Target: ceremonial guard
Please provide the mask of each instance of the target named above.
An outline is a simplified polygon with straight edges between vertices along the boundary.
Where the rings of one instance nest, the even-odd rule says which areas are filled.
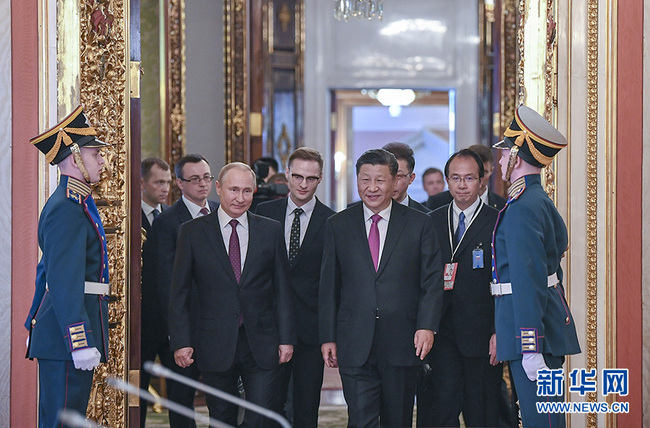
[[[532,108],[520,105],[511,124],[505,132],[505,139],[493,146],[502,149],[500,163],[504,180],[511,181],[507,204],[499,213],[493,236],[493,276],[492,293],[495,297],[495,318],[497,342],[497,360],[509,362],[519,400],[523,427],[565,427],[565,418],[563,413],[538,413],[536,406],[537,401],[564,401],[564,396],[537,396],[538,370],[561,369],[566,355],[581,353],[574,321],[569,309],[564,293],[563,272],[559,264],[568,246],[567,226],[541,184],[540,172],[567,143],[566,138]]]
[[[42,257],[37,267],[34,299],[25,324],[29,332],[27,358],[39,360],[39,427],[59,427],[58,412],[67,408],[85,416],[93,379],[93,370],[101,362],[105,362],[108,349],[108,325],[107,308],[109,289],[108,266],[105,234],[99,214],[91,193],[91,184],[99,181],[104,162],[101,148],[107,144],[95,138],[96,132],[89,124],[80,105],[58,125],[29,141],[42,152],[49,163],[58,166],[61,173],[58,186],[43,208],[38,225],[38,239]]]

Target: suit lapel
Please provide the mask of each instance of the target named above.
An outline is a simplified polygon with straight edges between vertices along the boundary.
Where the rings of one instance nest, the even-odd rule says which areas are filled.
[[[242,273],[240,277],[239,285],[244,284],[248,273],[252,269],[251,266],[255,263],[252,261],[257,260],[262,256],[258,254],[261,246],[251,245],[251,237],[258,237],[262,236],[262,231],[258,219],[254,217],[248,212],[246,213],[248,220],[248,246],[244,264],[242,267]],[[236,282],[228,256],[226,256],[232,277],[236,284]]]
[[[176,203],[177,205],[178,203],[176,212],[178,220],[179,220],[179,224],[182,224],[190,220],[192,220],[192,217],[187,207],[181,198]]]
[[[149,234],[151,229],[151,225],[149,222],[148,218],[145,213],[143,209],[141,209],[141,220],[142,228],[144,228],[147,233],[148,234]]]
[[[386,235],[386,239],[383,247],[382,254],[379,265],[377,275],[380,275],[384,269],[392,253],[406,224],[405,216],[410,208],[406,208],[397,203],[392,202],[391,214]]]
[[[227,273],[230,280],[236,285],[236,280],[223,239],[221,232],[221,226],[219,223],[216,210],[204,217],[205,221],[206,229],[203,234],[208,237],[208,243],[210,248],[213,248],[216,254],[216,258],[222,266],[222,267]]]
[[[327,217],[327,213],[320,201],[316,200],[316,204],[311,216],[302,244],[300,245],[298,253],[294,260],[290,263],[292,268],[297,265],[298,265],[300,260],[307,250],[313,243],[320,230],[323,226]],[[283,225],[283,231],[284,229],[284,223]],[[285,211],[286,213],[286,206]]]
[[[286,221],[286,214],[288,203],[288,195],[287,198],[283,199],[281,204],[277,204],[278,208],[278,213],[277,211],[276,215],[280,222],[282,226],[282,228],[283,232],[285,227]]]
[[[376,272],[373,264],[368,242],[364,220],[363,203],[361,202],[348,208],[350,220],[349,225],[350,235],[357,241],[357,245],[361,250],[362,255],[361,256],[365,261],[369,269],[373,272]]]

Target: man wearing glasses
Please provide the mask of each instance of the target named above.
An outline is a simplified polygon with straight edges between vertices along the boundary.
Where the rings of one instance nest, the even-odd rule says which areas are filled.
[[[414,168],[415,166],[414,152],[407,144],[399,142],[392,142],[381,147],[396,156],[398,163],[398,168],[394,190],[392,198],[397,202],[403,205],[408,206],[424,213],[428,213],[430,210],[423,205],[408,196],[408,188],[415,178]]]
[[[323,160],[319,152],[310,148],[299,148],[290,155],[285,174],[288,180],[289,197],[261,203],[257,207],[256,213],[276,220],[282,223],[289,263],[293,302],[296,315],[298,340],[292,361],[281,367],[280,395],[282,405],[287,401],[287,393],[289,398],[286,408],[287,415],[296,427],[317,427],[324,362],[321,355],[318,334],[318,297],[320,278],[320,271],[324,240],[325,222],[335,212],[319,201],[314,195],[322,178]],[[288,394],[290,377],[293,375],[291,388]]]
[[[417,427],[446,426],[459,426],[459,416],[462,411],[466,427],[497,426],[502,368],[496,361],[496,340],[494,328],[494,298],[490,295],[491,267],[490,263],[492,231],[497,219],[498,211],[484,203],[479,195],[484,174],[484,165],[480,156],[472,150],[463,149],[450,157],[445,167],[445,173],[453,201],[449,204],[441,207],[429,214],[433,218],[437,240],[441,251],[441,265],[444,269],[444,296],[441,322],[433,348],[427,359],[431,371],[418,385]]]
[[[198,217],[206,215],[218,208],[218,203],[207,199],[214,179],[212,175],[208,161],[202,156],[198,154],[188,154],[180,159],[175,165],[176,182],[183,196],[170,207],[162,212],[155,220],[152,227],[151,244],[155,258],[155,283],[156,291],[163,313],[163,324],[159,327],[165,330],[165,336],[169,335],[167,311],[168,312],[171,289],[171,280],[176,248],[177,237],[181,224]],[[167,391],[168,398],[184,406],[194,408],[195,389],[168,380]],[[170,350],[170,355],[162,362],[169,361],[170,368],[185,376],[198,379],[199,373],[195,365],[182,369],[175,364]],[[171,428],[180,427],[196,427],[195,422],[170,410],[170,424]],[[196,307],[198,297],[193,293],[191,307]]]

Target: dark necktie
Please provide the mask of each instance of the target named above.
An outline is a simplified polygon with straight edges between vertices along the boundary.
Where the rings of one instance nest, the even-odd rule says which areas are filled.
[[[208,215],[209,213],[208,209],[206,207],[202,207],[204,208],[201,208],[199,212],[201,215],[202,216]]]
[[[466,228],[465,223],[465,216],[464,212],[461,212],[459,216],[459,220],[457,228],[454,235],[454,239],[455,245],[458,245],[460,241],[461,240]]]
[[[377,224],[382,218],[379,214],[375,214],[371,217],[372,223],[370,229],[368,237],[368,241],[371,254],[375,269],[376,271],[378,267],[379,257],[379,249],[380,245],[379,232]]]
[[[297,255],[300,245],[300,217],[304,211],[302,208],[297,208],[293,210],[294,218],[292,224],[290,233],[289,252],[289,262],[293,261]]]
[[[154,221],[160,213],[160,211],[156,208],[154,208],[152,212],[153,217]]]
[[[236,229],[238,222],[236,219],[232,219],[229,223],[231,225],[232,229],[229,242],[229,257],[232,268],[238,284],[241,276],[241,257],[240,246],[238,236]]]

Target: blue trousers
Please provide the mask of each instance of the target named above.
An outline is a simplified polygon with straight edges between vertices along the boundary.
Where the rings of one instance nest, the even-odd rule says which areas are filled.
[[[518,359],[509,362],[519,402],[523,426],[527,428],[536,428],[540,427],[555,428],[564,428],[566,425],[565,413],[537,413],[536,402],[563,402],[565,396],[537,396],[537,382],[529,380],[522,365],[522,360]],[[564,357],[553,357],[549,355],[544,355],[547,366],[551,369],[556,369],[561,368],[564,361]]]
[[[85,417],[91,389],[94,371],[86,371],[75,369],[73,361],[69,361],[38,359],[40,388],[39,399],[39,428],[63,427],[58,418],[59,411],[64,409],[74,411]]]

